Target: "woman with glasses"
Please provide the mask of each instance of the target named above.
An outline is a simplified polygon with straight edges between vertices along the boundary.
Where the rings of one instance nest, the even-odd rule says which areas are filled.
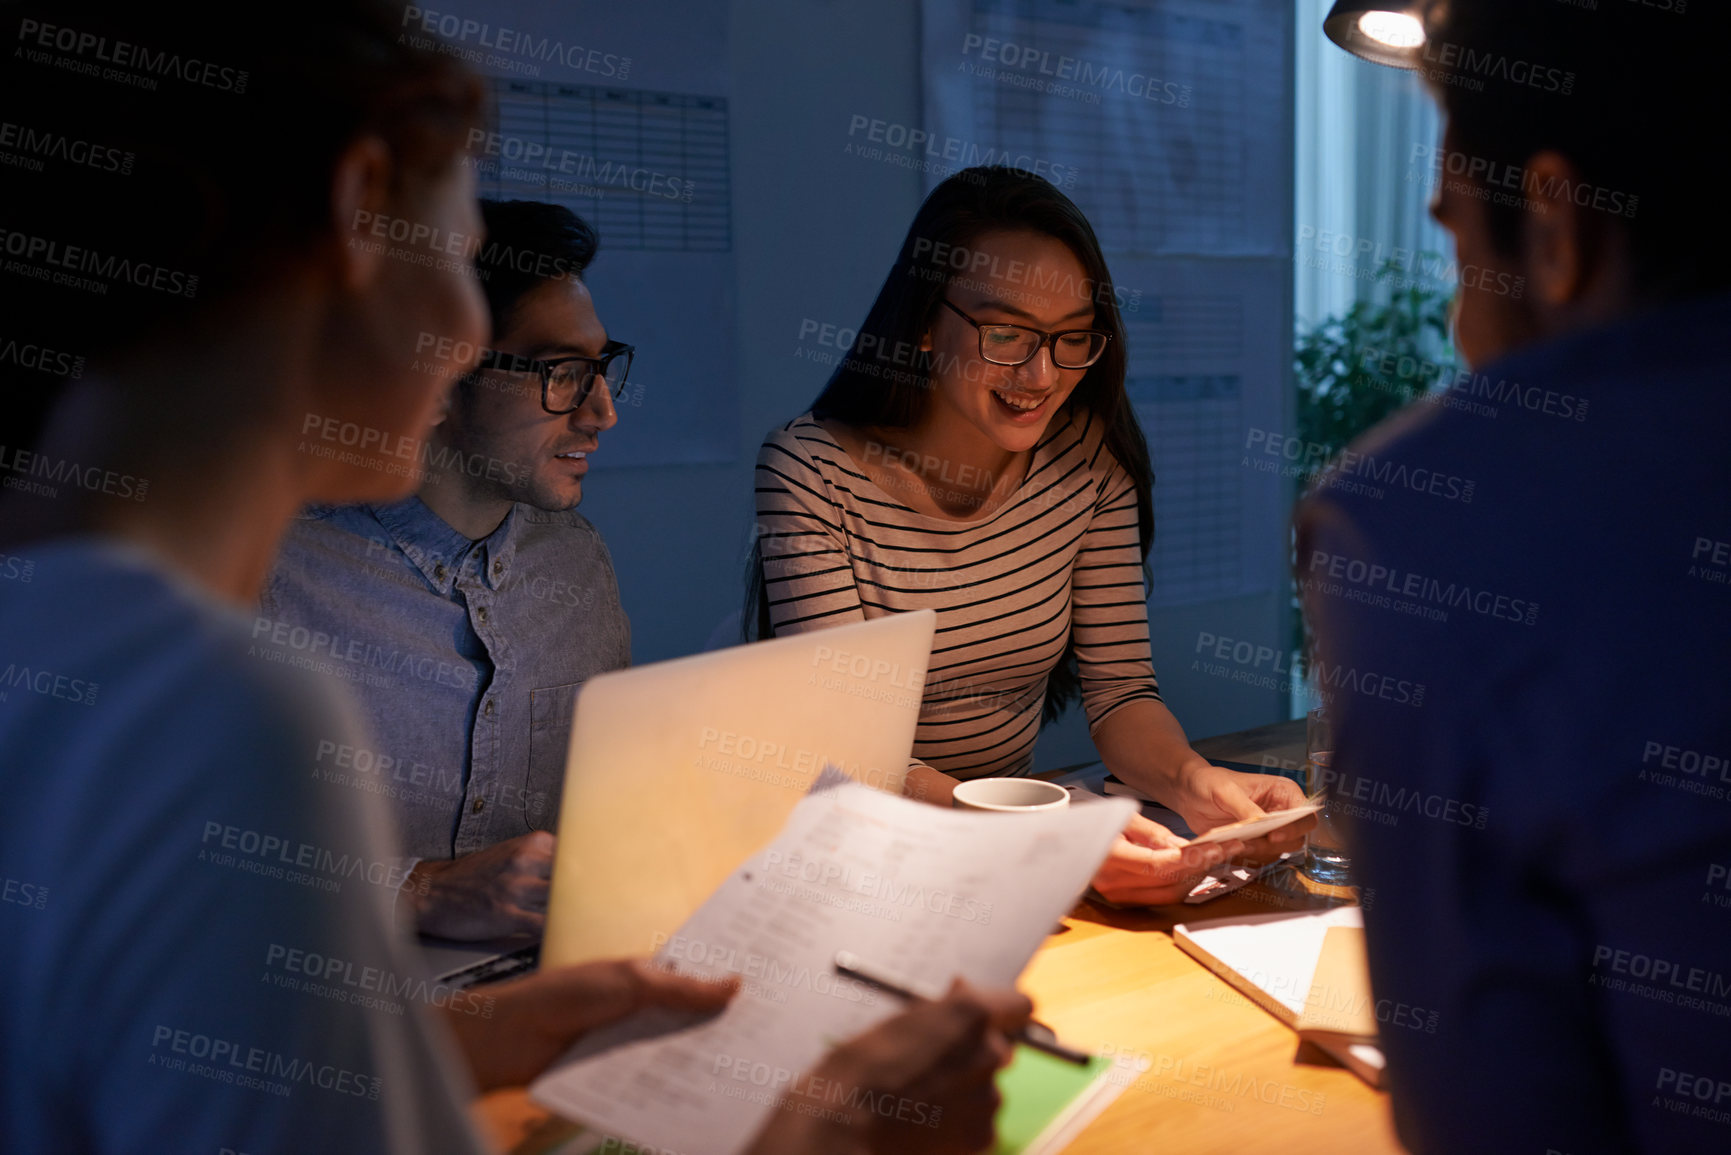
[[[1195,754],[1159,693],[1150,653],[1144,562],[1153,537],[1152,474],[1145,441],[1124,395],[1127,349],[1109,274],[1091,226],[1073,203],[1046,180],[1010,168],[967,169],[940,184],[924,202],[867,317],[811,411],[769,434],[757,459],[757,537],[748,614],[764,638],[929,607],[938,622],[907,790],[945,805],[958,779],[1030,773],[1037,731],[1079,695],[1106,767],[1173,807],[1198,831],[1303,801],[1297,787],[1282,778],[1228,772]],[[1150,903],[1180,899],[1198,873],[1246,847],[1238,841],[1184,851],[1165,829],[1138,817],[1094,880],[1098,891],[1116,901]],[[1302,835],[1293,826],[1248,848],[1259,853],[1296,848]]]

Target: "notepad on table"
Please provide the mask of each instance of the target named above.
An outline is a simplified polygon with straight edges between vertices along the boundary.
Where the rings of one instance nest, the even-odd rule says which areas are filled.
[[[1370,1084],[1380,1087],[1385,1060],[1377,1043],[1377,1024],[1364,947],[1362,916],[1358,906],[1340,906],[1323,911],[1246,916],[1178,925],[1173,932],[1175,944],[1221,978]]]

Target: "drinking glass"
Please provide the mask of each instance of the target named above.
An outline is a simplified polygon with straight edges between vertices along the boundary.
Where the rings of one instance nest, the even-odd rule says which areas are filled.
[[[1325,797],[1324,809],[1317,814],[1317,825],[1308,836],[1305,858],[1301,871],[1313,881],[1330,886],[1351,885],[1350,861],[1331,819],[1330,808]],[[1334,740],[1332,722],[1325,707],[1318,707],[1307,714],[1305,779],[1307,794],[1326,793],[1338,779],[1332,768]]]

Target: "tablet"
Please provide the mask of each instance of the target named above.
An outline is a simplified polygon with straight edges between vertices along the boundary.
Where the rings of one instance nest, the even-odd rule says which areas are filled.
[[[1324,806],[1323,799],[1313,798],[1298,806],[1268,813],[1260,817],[1242,820],[1216,827],[1191,839],[1186,845],[1195,845],[1220,842],[1235,839],[1249,841],[1322,810]]]

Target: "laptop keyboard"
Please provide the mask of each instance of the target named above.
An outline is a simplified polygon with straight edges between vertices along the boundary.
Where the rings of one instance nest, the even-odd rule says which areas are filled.
[[[446,976],[443,982],[457,989],[464,989],[501,981],[533,971],[538,967],[540,944],[534,943],[509,953],[485,960]]]

